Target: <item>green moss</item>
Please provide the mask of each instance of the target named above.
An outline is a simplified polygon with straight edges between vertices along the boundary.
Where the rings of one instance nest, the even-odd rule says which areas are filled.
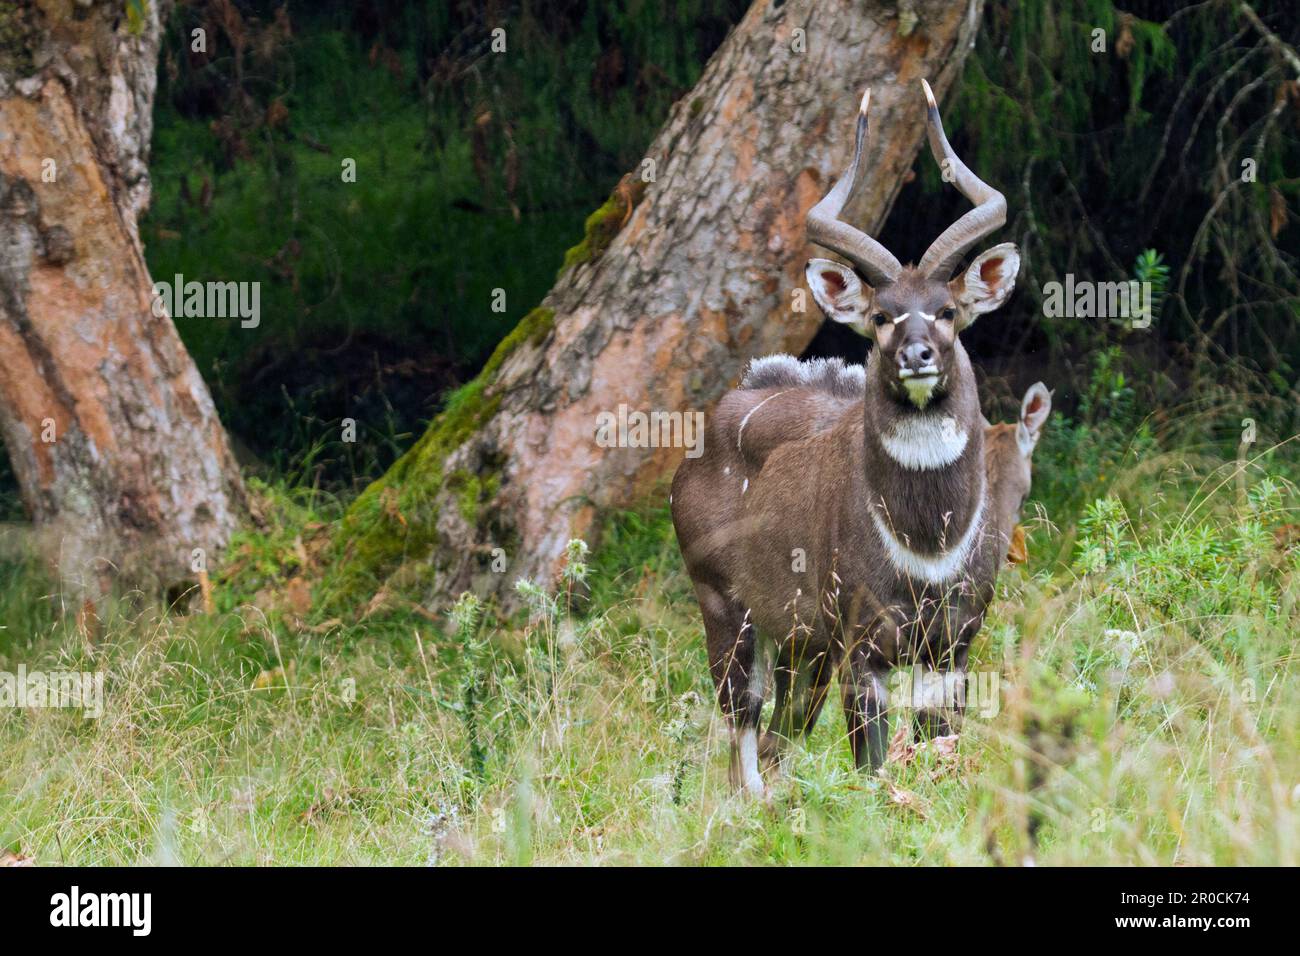
[[[539,344],[551,330],[554,325],[555,314],[553,309],[539,306],[524,316],[513,330],[497,345],[480,374],[475,381],[492,378],[507,357],[524,344]]]
[[[478,524],[481,506],[494,498],[500,489],[501,477],[498,472],[480,474],[458,469],[448,477],[447,488],[455,495],[459,512],[466,522],[472,526]]]
[[[367,578],[378,579],[403,560],[424,557],[436,542],[437,496],[443,485],[443,467],[446,457],[494,415],[500,405],[501,395],[485,396],[489,377],[483,374],[450,395],[444,410],[433,422],[423,436],[385,475],[371,484],[349,509],[342,524],[342,538],[345,548],[343,574],[349,585],[343,591],[354,592],[354,585]]]
[[[629,174],[624,176],[607,200],[585,220],[583,240],[567,250],[559,274],[562,275],[572,267],[598,258],[603,254],[620,230],[631,211],[640,202],[647,185],[640,177]]]
[[[528,313],[500,343],[477,377],[449,395],[444,408],[420,439],[380,478],[367,487],[345,514],[338,539],[341,550],[339,568],[330,590],[336,600],[355,604],[379,586],[379,582],[402,561],[425,557],[437,542],[437,497],[444,487],[455,495],[459,511],[468,523],[476,524],[481,505],[495,496],[500,486],[499,473],[472,474],[463,470],[444,476],[445,459],[497,413],[502,395],[487,392],[507,357],[522,346],[539,344],[554,327],[554,310],[540,306]]]
[[[584,237],[579,243],[566,251],[560,273],[561,274],[578,265],[600,257],[618,232],[623,216],[626,211],[624,203],[616,193],[611,195],[601,207],[588,216],[584,225]]]
[[[137,37],[143,34],[148,13],[148,0],[127,0],[126,7],[128,32],[133,36]]]

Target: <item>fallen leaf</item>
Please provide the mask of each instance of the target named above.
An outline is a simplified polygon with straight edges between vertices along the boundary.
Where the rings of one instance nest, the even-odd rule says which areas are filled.
[[[1294,104],[1300,104],[1300,82],[1293,80],[1289,80],[1281,83],[1277,88],[1275,92],[1275,103],[1279,104],[1289,100]]]
[[[268,127],[275,128],[283,125],[289,119],[289,111],[282,99],[275,99],[269,105],[266,111],[265,122]]]
[[[952,735],[939,736],[932,739],[931,743],[937,754],[941,757],[950,757],[956,755],[957,745],[959,738],[959,734],[950,734]]]
[[[288,672],[286,676],[286,668],[278,666],[272,669],[262,671],[255,679],[253,685],[254,689],[267,689],[277,685],[288,686],[288,677],[291,677],[294,669],[294,662],[291,661],[288,666]]]
[[[332,814],[348,808],[354,803],[354,797],[364,791],[356,789],[348,789],[341,791],[337,791],[327,786],[323,791],[320,799],[300,815],[301,820],[308,824],[315,822],[317,818]]]
[[[407,521],[398,508],[398,497],[396,489],[391,486],[383,488],[380,498],[382,508],[385,515],[398,523],[403,527],[407,527]]]
[[[896,786],[888,782],[890,800],[895,805],[913,812],[925,820],[927,814],[923,801],[916,793]]]
[[[1269,186],[1269,234],[1275,239],[1287,223],[1287,200],[1277,186]]]
[[[1023,526],[1018,524],[1014,528],[1008,548],[1007,559],[1008,563],[1013,564],[1025,563],[1027,559],[1026,533]]]
[[[101,622],[94,603],[88,597],[83,602],[76,615],[76,627],[85,640],[93,642],[100,636],[100,626]]]
[[[914,757],[917,747],[911,742],[911,730],[907,722],[903,721],[891,739],[887,751],[886,761],[905,765]]]
[[[301,577],[294,577],[287,583],[285,593],[290,609],[300,617],[306,616],[311,611],[312,601],[310,587],[305,578]]]
[[[18,852],[5,849],[0,851],[0,867],[33,867],[35,864],[33,859]]]
[[[363,620],[378,611],[389,603],[391,596],[387,586],[382,586],[372,597],[368,603],[361,616]]]
[[[1131,54],[1135,44],[1135,39],[1132,29],[1132,14],[1122,13],[1120,17],[1120,31],[1114,46],[1115,53],[1121,60],[1127,60]]]
[[[215,611],[215,606],[213,598],[213,591],[210,577],[206,569],[201,569],[198,573],[201,597],[202,608],[203,614],[212,615]]]

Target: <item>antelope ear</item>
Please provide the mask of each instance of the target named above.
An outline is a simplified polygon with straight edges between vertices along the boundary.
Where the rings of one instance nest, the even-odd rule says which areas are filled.
[[[986,251],[977,257],[962,275],[950,284],[954,297],[964,306],[957,330],[970,326],[978,315],[994,310],[1001,306],[1013,291],[1020,263],[1019,252],[1013,243],[1002,243]]]
[[[872,328],[866,316],[874,291],[860,279],[852,269],[840,263],[825,258],[813,258],[808,261],[806,268],[807,281],[816,301],[829,319],[848,325],[863,336],[872,337]]]
[[[1016,429],[1017,442],[1024,457],[1031,455],[1041,435],[1042,429],[1051,409],[1051,394],[1043,383],[1039,382],[1030,387],[1023,398],[1020,416]]]

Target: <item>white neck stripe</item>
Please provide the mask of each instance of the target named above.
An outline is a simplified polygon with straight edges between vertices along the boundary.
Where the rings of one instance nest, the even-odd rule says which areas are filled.
[[[914,551],[898,540],[878,513],[875,506],[869,505],[868,509],[891,562],[897,571],[902,574],[934,584],[942,584],[951,580],[961,572],[982,524],[982,519],[985,506],[985,489],[981,480],[979,503],[963,535],[953,548],[934,556],[926,555]]]

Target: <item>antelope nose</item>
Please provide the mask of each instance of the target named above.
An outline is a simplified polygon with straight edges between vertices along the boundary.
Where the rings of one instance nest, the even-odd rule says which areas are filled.
[[[927,342],[912,342],[904,345],[897,354],[897,359],[901,370],[907,370],[914,373],[933,367],[933,351]]]

